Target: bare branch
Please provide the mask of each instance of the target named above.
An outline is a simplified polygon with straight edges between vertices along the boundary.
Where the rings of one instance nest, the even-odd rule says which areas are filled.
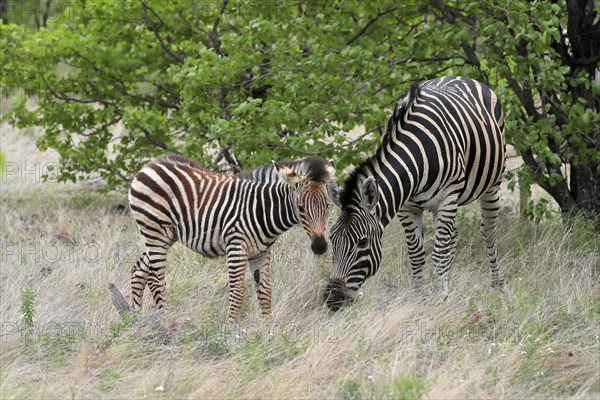
[[[134,125],[141,130],[148,141],[155,146],[160,148],[164,150],[167,150],[167,146],[163,143],[159,141],[153,136],[152,135],[149,130],[138,124]]]
[[[458,25],[458,20],[460,19],[468,25],[474,27],[476,22],[474,18],[463,14],[458,9],[448,5],[442,0],[430,0],[432,5],[442,13],[447,21],[456,26]]]
[[[169,46],[165,43],[162,37],[159,32],[163,25],[164,25],[164,21],[160,17],[152,8],[150,8],[146,2],[142,2],[143,12],[143,18],[146,26],[151,30],[165,52],[174,59],[183,65],[185,57],[178,54],[172,51]],[[157,20],[158,18],[159,24],[157,25],[153,24],[148,17],[147,11],[150,11]]]
[[[77,133],[80,135],[86,137],[91,137],[95,136],[102,131],[115,124],[122,120],[122,116],[118,116],[118,117],[106,122],[93,130],[91,132],[85,133]]]
[[[597,56],[589,57],[581,57],[565,59],[568,66],[585,66],[594,65],[600,61],[600,54],[595,55]]]
[[[225,11],[227,6],[228,0],[223,0],[219,13],[213,24],[212,30],[209,34],[212,43],[212,47],[218,54],[222,56],[224,55],[222,51],[219,36],[218,28],[221,18]]]
[[[366,33],[370,26],[374,24],[379,18],[397,10],[399,8],[397,7],[393,7],[385,11],[379,13],[373,18],[368,21],[363,28],[347,41],[346,46],[348,46],[361,37]]]

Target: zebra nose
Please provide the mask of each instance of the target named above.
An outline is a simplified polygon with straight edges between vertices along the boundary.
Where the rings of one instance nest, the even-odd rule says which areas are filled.
[[[321,255],[325,253],[327,249],[327,243],[323,235],[318,235],[320,236],[313,236],[312,241],[311,248],[314,253],[318,255]]]
[[[338,279],[333,279],[329,281],[324,294],[324,299],[329,309],[334,312],[339,310],[344,304],[346,300],[345,287],[345,281]]]

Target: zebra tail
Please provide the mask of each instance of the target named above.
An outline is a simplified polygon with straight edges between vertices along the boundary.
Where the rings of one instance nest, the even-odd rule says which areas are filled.
[[[114,283],[109,283],[110,297],[113,304],[121,316],[125,314],[129,313],[133,311],[133,309],[129,303],[125,299],[118,287]]]

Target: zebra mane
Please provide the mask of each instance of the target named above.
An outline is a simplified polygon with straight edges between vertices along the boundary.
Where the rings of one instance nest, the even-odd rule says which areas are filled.
[[[174,153],[170,153],[159,156],[150,162],[152,163],[159,163],[164,161],[183,165],[197,169],[205,171],[205,169],[201,167],[189,159],[184,156],[180,154]]]
[[[330,178],[329,173],[326,168],[326,162],[320,158],[311,156],[306,158],[294,161],[285,161],[278,163],[289,168],[298,174],[306,176],[311,180],[323,182],[327,182]],[[267,164],[252,170],[242,172],[238,176],[242,179],[251,180],[268,183],[280,181],[281,177],[277,172],[275,167],[271,164]]]
[[[385,132],[375,153],[357,166],[346,180],[343,187],[340,191],[340,202],[342,210],[348,209],[346,208],[355,201],[357,195],[360,197],[360,185],[365,178],[373,175],[374,171],[373,165],[383,150],[390,142],[396,133],[398,126],[404,119],[406,115],[410,110],[420,92],[420,85],[417,83],[413,83],[408,93],[401,101],[397,103],[387,123]]]

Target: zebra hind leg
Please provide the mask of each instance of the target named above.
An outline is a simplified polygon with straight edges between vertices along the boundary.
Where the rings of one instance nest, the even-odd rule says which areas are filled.
[[[161,245],[146,245],[149,262],[149,268],[148,286],[151,292],[157,309],[161,310],[166,308],[166,283],[165,279],[166,275],[166,261],[168,250],[173,243],[165,243]]]
[[[143,295],[148,279],[148,266],[149,260],[145,251],[135,264],[131,267],[131,297],[130,301],[131,305],[134,310],[140,310],[142,306]]]
[[[402,210],[398,213],[398,217],[403,228],[406,240],[411,267],[413,280],[413,286],[418,292],[422,292],[423,280],[423,268],[425,264],[425,254],[423,236],[423,211],[416,209],[414,210]]]
[[[436,270],[438,281],[441,287],[441,296],[440,301],[444,301],[448,295],[448,290],[449,272],[453,262],[455,254],[457,236],[456,231],[455,222],[457,210],[457,202],[454,200],[448,202],[442,207],[436,211],[434,215],[435,241],[433,253],[433,260]]]
[[[156,308],[160,310],[166,308],[166,285],[165,281],[166,269],[166,260],[168,250],[176,240],[175,229],[170,226],[162,226],[154,230],[140,229],[141,234],[145,240],[145,251],[143,255],[134,266],[132,270],[132,305],[141,309],[142,297],[144,288],[144,284],[147,284],[153,297]]]
[[[502,289],[503,285],[503,281],[499,273],[497,255],[496,238],[497,240],[497,227],[496,223],[500,208],[499,203],[499,186],[497,185],[484,194],[479,199],[481,215],[481,224],[480,228],[486,247],[492,278],[492,287],[498,289]]]

